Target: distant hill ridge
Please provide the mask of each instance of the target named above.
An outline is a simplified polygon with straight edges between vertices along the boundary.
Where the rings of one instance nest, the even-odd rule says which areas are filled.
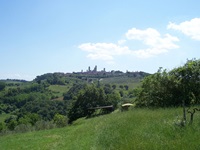
[[[97,64],[92,71],[89,65],[88,69],[85,71],[81,70],[81,72],[77,72],[67,73],[61,72],[47,73],[40,75],[36,76],[36,78],[32,81],[37,81],[42,79],[43,81],[46,77],[48,78],[49,76],[66,77],[75,77],[79,78],[84,77],[101,78],[106,78],[120,76],[136,77],[140,77],[142,78],[151,74],[146,72],[140,71],[128,71],[128,70],[125,72],[119,70],[115,70],[107,71],[106,70],[104,67],[103,70],[98,71],[97,68]],[[9,79],[0,79],[0,81],[7,82],[28,82],[27,80],[21,79],[11,79],[7,78]]]

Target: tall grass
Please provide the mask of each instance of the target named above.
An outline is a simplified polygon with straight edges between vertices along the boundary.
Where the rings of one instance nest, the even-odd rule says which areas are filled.
[[[154,150],[159,149],[181,149],[179,150],[186,149],[200,149],[200,141],[199,143],[200,135],[200,113],[195,114],[194,122],[192,126],[187,125],[186,127],[179,126],[178,122],[181,117],[182,109],[159,109],[155,110],[141,109],[135,109],[127,112],[120,112],[98,117],[89,119],[80,119],[74,122],[74,124],[68,127],[56,129],[18,134],[9,135],[0,137],[0,143],[1,149],[44,149],[86,150],[135,150],[150,149]]]

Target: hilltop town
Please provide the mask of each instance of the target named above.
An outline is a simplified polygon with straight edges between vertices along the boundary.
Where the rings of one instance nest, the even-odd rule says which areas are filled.
[[[106,68],[102,68],[104,69],[99,71],[98,72],[97,65],[95,65],[94,69],[91,69],[90,65],[86,71],[81,70],[81,72],[66,73],[69,75],[73,74],[82,75],[91,75],[96,76],[94,75],[101,76],[109,77],[112,76],[121,76],[126,75],[136,77],[143,77],[147,75],[148,75],[150,74],[142,71],[133,71],[131,72],[127,70],[126,73],[123,72],[119,70],[115,71],[115,70],[110,71],[106,71]]]

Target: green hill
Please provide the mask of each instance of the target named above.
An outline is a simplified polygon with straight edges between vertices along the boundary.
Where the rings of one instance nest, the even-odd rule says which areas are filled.
[[[178,108],[178,109],[170,108],[172,109],[157,109],[153,110],[145,109],[133,109],[129,111],[125,112],[115,112],[111,114],[89,119],[80,119],[74,122],[73,125],[62,128],[53,129],[51,130],[35,131],[27,133],[17,134],[12,134],[0,137],[1,149],[4,150],[9,150],[16,149],[14,150],[30,149],[32,150],[37,149],[50,150],[48,149],[79,150],[102,150],[106,149],[115,150],[153,149],[151,150],[160,149],[181,149],[200,149],[199,141],[200,137],[199,130],[200,132],[200,119],[195,119],[200,117],[198,112],[195,117],[194,124],[190,126],[183,127],[179,126],[179,120],[182,110]]]
[[[108,98],[110,103],[115,104],[116,97],[112,95],[120,95],[120,102],[130,102],[134,101],[133,89],[139,85],[141,80],[146,76],[150,74],[142,72],[131,72],[123,73],[118,71],[114,72],[93,72],[71,73],[49,73],[42,75],[36,77],[33,81],[29,81],[13,79],[0,80],[1,84],[0,93],[0,134],[5,130],[9,131],[13,131],[16,127],[21,128],[21,125],[26,124],[24,125],[30,124],[35,126],[36,122],[41,121],[53,121],[56,114],[60,114],[68,118],[68,113],[71,108],[73,102],[77,97],[79,92],[84,89],[85,85],[91,86],[94,85],[103,89],[106,95],[113,94],[106,97]]]

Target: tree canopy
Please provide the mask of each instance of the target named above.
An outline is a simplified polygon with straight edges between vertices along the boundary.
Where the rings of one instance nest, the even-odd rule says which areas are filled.
[[[196,101],[192,103],[196,103],[196,104],[200,102],[200,60],[193,59],[191,60],[187,60],[187,62],[182,66],[174,69],[170,71],[164,70],[161,68],[154,74],[147,77],[142,81],[142,85],[141,87],[136,89],[135,91],[136,95],[136,101],[138,106],[156,107],[160,107],[181,106],[184,101],[185,106],[190,105],[192,98],[190,97],[195,97]]]
[[[101,88],[103,87],[97,88],[97,87],[93,85],[88,85],[90,86],[87,86],[79,92],[77,98],[72,105],[72,107],[69,111],[68,118],[69,116],[69,122],[71,122],[81,117],[89,117],[96,111],[93,109],[89,109],[91,108],[99,106],[103,106],[110,105],[116,106],[119,100],[120,100],[120,96],[119,93],[115,93],[115,92],[107,94],[105,93],[105,89]]]
[[[0,91],[3,90],[6,86],[6,84],[5,83],[0,81]]]

